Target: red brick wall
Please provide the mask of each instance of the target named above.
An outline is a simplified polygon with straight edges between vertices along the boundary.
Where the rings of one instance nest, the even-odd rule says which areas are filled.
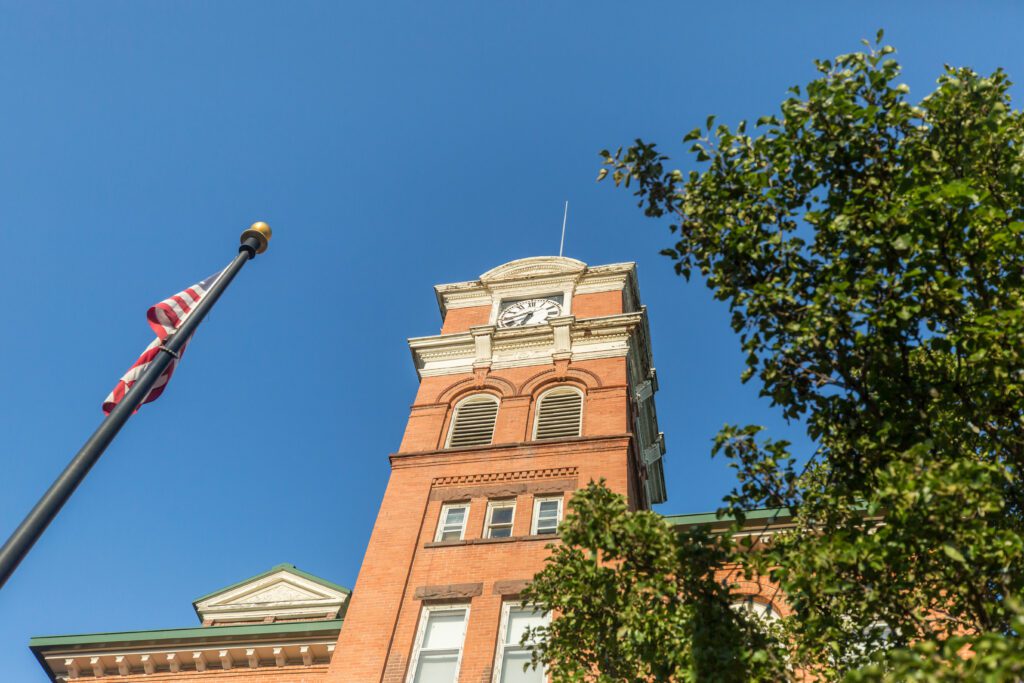
[[[563,373],[552,366],[514,368],[490,373],[481,385],[472,374],[424,378],[421,383],[399,451],[403,453],[436,449],[444,446],[453,407],[460,400],[473,393],[486,392],[499,397],[501,401],[495,428],[494,443],[518,442],[531,439],[534,400],[544,391],[559,384],[570,383],[585,391],[583,435],[622,434],[627,430],[628,413],[626,363],[624,357],[572,362]]]
[[[424,601],[416,599],[416,589],[457,584],[480,584],[479,595],[460,600],[471,605],[459,681],[476,683],[490,680],[503,596],[497,593],[503,582],[527,580],[543,567],[551,537],[529,538],[534,496],[561,491],[568,503],[572,491],[593,479],[605,478],[611,488],[629,496],[631,436],[627,434],[628,392],[624,357],[572,363],[562,367],[538,366],[497,371],[481,379],[468,375],[423,378],[399,452],[391,456],[392,472],[346,616],[335,657],[325,683],[404,682]],[[569,383],[585,392],[583,437],[546,442],[530,442],[536,397],[558,383]],[[477,391],[487,391],[501,398],[493,446],[443,450],[453,404]],[[443,500],[471,500],[464,543],[432,544]],[[488,499],[516,499],[513,540],[480,542]]]
[[[441,334],[449,334],[468,331],[473,326],[484,325],[488,325],[491,309],[490,305],[485,306],[449,309],[446,313],[441,332]]]
[[[619,314],[623,312],[623,292],[620,290],[603,292],[579,294],[575,295],[572,300],[572,309],[570,313],[579,319]]]
[[[749,579],[744,578],[742,567],[734,566],[728,566],[716,571],[715,579],[719,582],[724,582],[730,585],[737,600],[753,595],[755,602],[762,604],[770,604],[780,616],[788,616],[792,611],[779,587],[767,577],[756,576]]]
[[[621,290],[579,294],[573,296],[571,306],[572,310],[567,312],[579,319],[619,314],[623,312],[623,294]],[[446,313],[440,334],[449,334],[469,331],[472,326],[487,325],[490,321],[491,305],[449,309]]]

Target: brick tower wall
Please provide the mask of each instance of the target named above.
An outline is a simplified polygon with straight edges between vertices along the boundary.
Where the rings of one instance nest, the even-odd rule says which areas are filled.
[[[567,503],[573,490],[603,477],[611,488],[636,499],[637,486],[631,453],[631,436],[627,433],[628,395],[625,358],[608,358],[568,364],[563,372],[535,367],[515,368],[489,374],[481,384],[473,375],[429,377],[422,381],[399,452],[391,456],[392,472],[352,598],[328,681],[349,683],[380,680],[397,682],[404,679],[423,600],[471,599],[471,608],[460,673],[460,681],[490,681],[502,601],[516,593],[522,584],[542,568],[551,536],[529,537],[534,495],[562,493]],[[585,391],[582,437],[548,442],[530,442],[537,397],[550,387],[563,384],[572,385]],[[483,391],[500,397],[493,446],[443,450],[454,406],[464,396]],[[463,543],[432,544],[442,505],[446,500],[472,501]],[[481,539],[488,499],[513,497],[517,500],[512,539]],[[446,593],[439,587],[460,586]]]
[[[530,536],[535,496],[562,496],[564,511],[574,491],[593,480],[604,479],[609,487],[625,495],[634,507],[646,506],[637,442],[631,432],[635,387],[631,387],[628,356],[622,351],[571,361],[572,353],[554,353],[530,366],[492,369],[489,361],[470,372],[424,372],[398,452],[390,456],[392,470],[325,683],[399,683],[406,680],[423,606],[433,604],[468,604],[469,611],[458,679],[463,683],[491,682],[503,602],[514,600],[525,584],[542,568],[557,535]],[[548,389],[567,384],[584,394],[581,437],[532,441],[538,398]],[[494,395],[499,402],[492,445],[445,449],[455,406],[465,397],[481,393]],[[577,321],[625,314],[638,315],[634,293],[627,311],[625,286],[634,280],[623,279],[618,289],[574,291],[568,313]],[[496,297],[490,305],[461,305],[446,310],[440,337],[429,338],[434,345],[449,335],[476,335],[494,323]],[[434,542],[442,507],[447,501],[471,503],[462,541]],[[483,539],[488,500],[516,500],[511,538]],[[463,283],[439,290],[443,296],[479,291],[480,283]],[[625,274],[631,266],[619,264],[598,272],[597,279],[612,271]],[[501,290],[507,298],[515,295],[515,281]],[[526,284],[535,291],[541,287],[532,281]]]

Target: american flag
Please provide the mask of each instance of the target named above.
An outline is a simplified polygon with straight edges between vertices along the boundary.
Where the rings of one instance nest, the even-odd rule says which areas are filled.
[[[103,412],[108,415],[123,398],[160,352],[163,342],[181,326],[189,314],[206,295],[223,271],[221,271],[151,307],[147,312],[147,320],[157,337],[122,377],[103,403]],[[178,358],[173,358],[140,405],[153,401],[161,395],[175,370],[190,340],[186,340],[179,351]]]

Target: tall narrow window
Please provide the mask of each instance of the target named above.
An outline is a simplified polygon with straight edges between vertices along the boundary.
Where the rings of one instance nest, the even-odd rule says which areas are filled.
[[[581,436],[582,409],[582,394],[575,389],[567,387],[560,387],[546,393],[540,398],[536,412],[535,440]]]
[[[457,679],[464,639],[468,607],[429,606],[423,608],[420,624],[407,683],[454,683]]]
[[[470,504],[466,503],[450,503],[442,506],[440,517],[434,541],[463,540],[464,532]]]
[[[512,529],[515,507],[515,500],[507,501],[495,501],[488,504],[486,524],[484,538],[506,538],[512,536]]]
[[[542,534],[553,534],[557,532],[558,525],[561,520],[562,508],[562,497],[553,498],[536,498],[534,502],[534,511],[532,525],[531,534],[535,535]]]
[[[484,394],[471,397],[463,401],[456,407],[448,440],[448,447],[458,447],[490,444],[492,440],[498,408],[498,400],[493,396]]]
[[[535,668],[524,668],[531,660],[530,649],[520,644],[525,630],[529,627],[545,626],[548,622],[547,616],[540,612],[522,608],[518,603],[507,602],[503,608],[494,672],[494,683],[544,683],[545,677],[542,665]]]

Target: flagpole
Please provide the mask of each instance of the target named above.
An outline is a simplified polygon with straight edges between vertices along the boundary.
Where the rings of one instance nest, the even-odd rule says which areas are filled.
[[[163,342],[161,353],[156,356],[142,375],[103,421],[21,523],[0,550],[0,589],[2,587],[134,412],[201,322],[247,261],[266,250],[271,234],[270,228],[266,223],[258,222],[243,232],[238,254],[178,329]]]

